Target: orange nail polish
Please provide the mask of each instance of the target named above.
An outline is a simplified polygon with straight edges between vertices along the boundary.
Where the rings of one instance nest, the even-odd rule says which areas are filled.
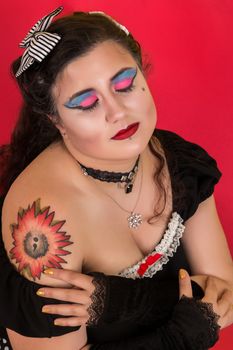
[[[48,308],[50,307],[45,306],[42,308],[42,312],[46,313],[50,313],[52,311]]]
[[[39,296],[44,296],[45,295],[44,291],[40,290],[39,290],[35,293]]]
[[[50,269],[45,269],[43,272],[44,274],[49,275],[53,275],[54,272]]]
[[[179,271],[179,275],[180,279],[184,279],[186,276],[186,271],[184,269],[180,269]]]

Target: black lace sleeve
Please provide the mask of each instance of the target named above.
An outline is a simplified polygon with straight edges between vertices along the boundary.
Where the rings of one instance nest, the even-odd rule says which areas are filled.
[[[95,273],[91,275],[95,276],[94,277],[92,281],[95,287],[94,291],[91,295],[92,304],[88,307],[87,311],[89,315],[89,318],[86,324],[91,327],[96,326],[99,324],[101,319],[102,319],[105,307],[106,302],[107,282],[107,276],[102,273]]]
[[[95,272],[89,274],[94,276],[93,282],[96,287],[92,297],[93,302],[88,309],[90,316],[87,326],[91,327],[128,321],[132,321],[143,326],[159,326],[170,318],[172,314],[173,308],[179,300],[179,287],[178,280],[157,281],[156,277],[152,278],[138,279],[135,280],[117,276],[107,276],[101,273]],[[200,298],[204,296],[202,289],[198,284],[192,281],[193,297]]]
[[[92,350],[115,350],[119,349],[130,350],[149,350],[147,349],[156,350],[206,350],[213,346],[217,342],[219,335],[218,317],[214,312],[211,304],[205,303],[192,298],[183,297],[175,307],[171,319],[164,325],[141,336],[138,336],[115,342],[111,342],[103,344],[93,344],[91,347]]]

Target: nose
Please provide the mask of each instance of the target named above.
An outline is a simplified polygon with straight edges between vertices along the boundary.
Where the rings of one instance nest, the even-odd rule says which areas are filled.
[[[120,100],[119,96],[117,96],[114,94],[108,94],[108,95],[105,102],[105,106],[106,116],[105,114],[106,121],[110,122],[111,123],[115,123],[125,118],[126,116],[126,112],[125,107]]]

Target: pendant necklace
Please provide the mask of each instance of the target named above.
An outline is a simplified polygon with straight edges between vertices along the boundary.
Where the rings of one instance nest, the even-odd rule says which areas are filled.
[[[82,171],[85,176],[90,176],[101,181],[108,182],[113,182],[118,184],[118,186],[125,182],[124,189],[126,194],[132,192],[133,187],[136,176],[139,168],[138,164],[139,164],[140,155],[139,155],[132,170],[129,172],[124,173],[120,173],[104,171],[86,167],[78,161],[77,161],[80,166]],[[143,175],[143,163],[142,166],[141,176],[139,190],[135,205],[132,211],[130,211],[124,208],[111,196],[105,192],[105,194],[109,197],[124,211],[131,214],[127,218],[129,229],[136,229],[143,223],[143,218],[141,213],[136,213],[135,210],[139,200],[141,192],[142,187]]]
[[[127,218],[129,228],[132,229],[136,229],[141,225],[143,221],[143,217],[141,213],[136,213],[135,210],[139,200],[141,192],[143,179],[143,164],[141,164],[142,169],[141,174],[141,176],[139,190],[135,205],[132,211],[130,211],[124,208],[112,197],[109,194],[105,193],[108,197],[109,197],[124,211],[131,214]]]

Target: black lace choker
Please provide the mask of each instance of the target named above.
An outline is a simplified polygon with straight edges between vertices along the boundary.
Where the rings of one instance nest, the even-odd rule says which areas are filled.
[[[135,177],[138,170],[138,166],[140,155],[139,155],[133,168],[130,172],[120,173],[122,172],[112,172],[104,171],[86,167],[78,161],[79,164],[82,170],[84,175],[88,175],[92,177],[101,181],[108,182],[121,183],[125,183],[124,190],[125,188],[125,193],[130,193],[132,190]]]

